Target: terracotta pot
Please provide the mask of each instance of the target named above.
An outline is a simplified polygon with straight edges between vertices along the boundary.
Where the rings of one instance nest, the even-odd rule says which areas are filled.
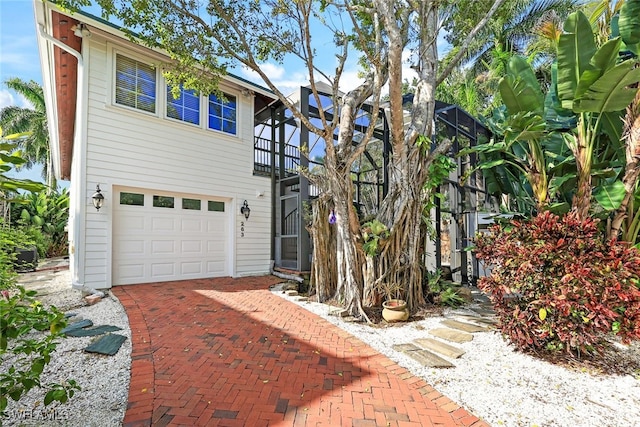
[[[394,299],[383,302],[383,308],[382,315],[384,319],[388,322],[392,322],[405,321],[409,318],[409,311],[407,307],[406,301],[402,300]]]

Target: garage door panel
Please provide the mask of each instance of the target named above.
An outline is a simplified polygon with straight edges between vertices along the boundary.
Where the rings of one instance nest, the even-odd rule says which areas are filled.
[[[176,226],[177,218],[169,217],[158,217],[156,216],[151,218],[151,232],[171,232],[178,231]],[[157,209],[162,209],[161,207]]]
[[[194,219],[186,218],[181,220],[181,232],[186,233],[192,232],[193,233],[198,233],[203,232],[204,228],[202,219]]]
[[[181,252],[184,254],[202,254],[203,241],[199,240],[181,240]]]
[[[222,218],[218,218],[217,220],[208,220],[206,229],[207,233],[219,233],[223,234],[225,231],[226,233],[227,227],[226,221],[223,216]]]
[[[172,254],[177,255],[176,248],[176,242],[173,240],[151,240],[151,256],[158,255],[163,255]]]
[[[144,279],[145,273],[144,264],[139,263],[137,264],[121,264],[120,267],[119,274],[122,280],[131,283],[139,282]]]
[[[145,241],[141,240],[125,239],[119,241],[117,245],[115,245],[116,249],[120,253],[125,256],[141,256],[145,254]]]
[[[215,276],[224,276],[225,274],[225,268],[224,263],[223,263],[219,261],[208,261],[206,262],[207,266],[207,273],[212,275]]]
[[[171,261],[166,262],[155,262],[151,263],[151,274],[152,278],[156,278],[159,279],[165,277],[173,277],[176,273],[175,262]]]
[[[222,239],[211,239],[206,241],[206,246],[208,254],[209,253],[214,253],[220,251],[224,251],[226,242]]]
[[[125,233],[134,233],[138,232],[143,233],[145,232],[145,225],[146,221],[143,213],[137,212],[135,211],[131,213],[128,213],[127,218],[127,222],[121,225],[124,227],[120,230]]]
[[[152,201],[155,191],[135,191],[139,194],[144,193],[144,205],[116,205],[114,209],[113,232],[113,284],[127,284],[222,276],[228,275],[228,244],[231,232],[228,227],[229,208],[222,212],[206,210],[208,197],[200,197],[204,210],[154,207]],[[180,194],[162,193],[175,199],[175,206],[182,206]],[[192,195],[183,196],[190,199],[197,198]]]
[[[194,275],[194,274],[198,275],[203,273],[202,268],[202,262],[183,262],[180,264],[181,270],[181,274],[186,275]]]

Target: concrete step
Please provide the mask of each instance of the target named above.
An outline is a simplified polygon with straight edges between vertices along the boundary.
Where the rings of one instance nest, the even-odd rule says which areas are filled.
[[[478,332],[484,332],[489,331],[489,328],[472,324],[470,323],[462,322],[451,319],[446,319],[440,322],[440,323],[450,328],[455,329],[462,331],[471,333]]]
[[[429,331],[430,334],[436,337],[444,339],[451,342],[460,343],[469,342],[473,340],[473,336],[472,334],[447,328],[437,328]]]
[[[457,347],[450,345],[438,340],[430,338],[420,338],[413,341],[416,342],[415,343],[426,350],[441,354],[442,355],[449,358],[456,359],[462,356],[465,352],[465,351]]]
[[[422,365],[426,367],[441,368],[448,368],[456,366],[435,354],[421,348],[413,344],[409,343],[407,344],[403,344],[393,345],[392,348],[405,354],[415,360]]]

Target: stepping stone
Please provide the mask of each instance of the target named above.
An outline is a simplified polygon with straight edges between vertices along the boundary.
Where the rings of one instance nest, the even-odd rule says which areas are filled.
[[[469,333],[454,330],[447,328],[437,328],[429,331],[430,334],[439,338],[441,338],[451,342],[460,343],[469,342],[473,340],[473,335]]]
[[[494,326],[498,324],[498,320],[488,317],[482,317],[466,315],[458,315],[457,317],[474,322],[483,324],[489,326]]]
[[[289,290],[285,291],[285,293],[287,296],[296,296],[298,295],[298,291],[294,290]]]
[[[335,309],[329,309],[329,315],[340,317],[344,318],[349,316],[349,311],[345,309],[339,307]]]
[[[403,352],[415,351],[420,350],[420,347],[410,343],[405,343],[407,344],[397,344],[392,346],[392,349],[396,351]]]
[[[118,351],[123,343],[126,339],[126,337],[121,335],[115,334],[109,334],[99,339],[92,344],[83,349],[87,352],[89,352],[110,355],[115,355]]]
[[[62,330],[61,333],[66,334],[71,331],[87,327],[93,326],[93,322],[88,319],[86,319],[73,323]]]
[[[82,328],[71,330],[66,333],[67,336],[78,337],[95,336],[104,334],[108,332],[112,332],[117,331],[122,329],[118,327],[111,325],[101,325],[96,327],[88,328]]]
[[[475,308],[471,310],[481,316],[494,316],[496,315],[495,311],[491,309],[479,308]]]
[[[415,360],[422,365],[426,367],[445,368],[454,367],[454,365],[442,358],[413,344],[410,343],[406,344],[393,345],[392,348],[405,354]]]
[[[442,342],[438,340],[430,338],[421,338],[413,341],[424,349],[436,352],[450,358],[456,359],[465,354],[465,351],[461,349]]]
[[[457,329],[462,331],[471,333],[476,332],[485,332],[489,330],[488,328],[481,326],[470,324],[471,323],[462,322],[450,319],[446,319],[440,322],[440,323],[448,327],[453,329]]]

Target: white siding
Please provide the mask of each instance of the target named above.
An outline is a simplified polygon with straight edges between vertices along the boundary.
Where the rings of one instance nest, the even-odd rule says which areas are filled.
[[[223,133],[196,128],[190,125],[161,118],[162,112],[156,117],[112,105],[110,92],[112,75],[111,45],[97,37],[91,37],[90,52],[86,61],[89,72],[88,114],[86,152],[86,198],[78,202],[86,204],[85,241],[76,243],[85,285],[95,288],[111,287],[113,205],[116,201],[113,186],[135,187],[163,191],[201,195],[229,200],[231,236],[231,274],[235,276],[268,273],[270,258],[270,184],[268,178],[253,176],[253,99],[242,96],[239,89],[228,88],[229,93],[236,94],[238,103],[238,137],[228,136]],[[104,207],[98,212],[92,207],[90,198],[95,189],[98,182],[105,196]],[[239,207],[246,198],[251,209],[251,216],[247,222],[239,212]],[[245,223],[244,237],[241,236],[241,220]],[[255,197],[258,191],[264,194],[260,197]],[[159,78],[158,85],[164,84]],[[159,109],[164,103],[158,102]]]

